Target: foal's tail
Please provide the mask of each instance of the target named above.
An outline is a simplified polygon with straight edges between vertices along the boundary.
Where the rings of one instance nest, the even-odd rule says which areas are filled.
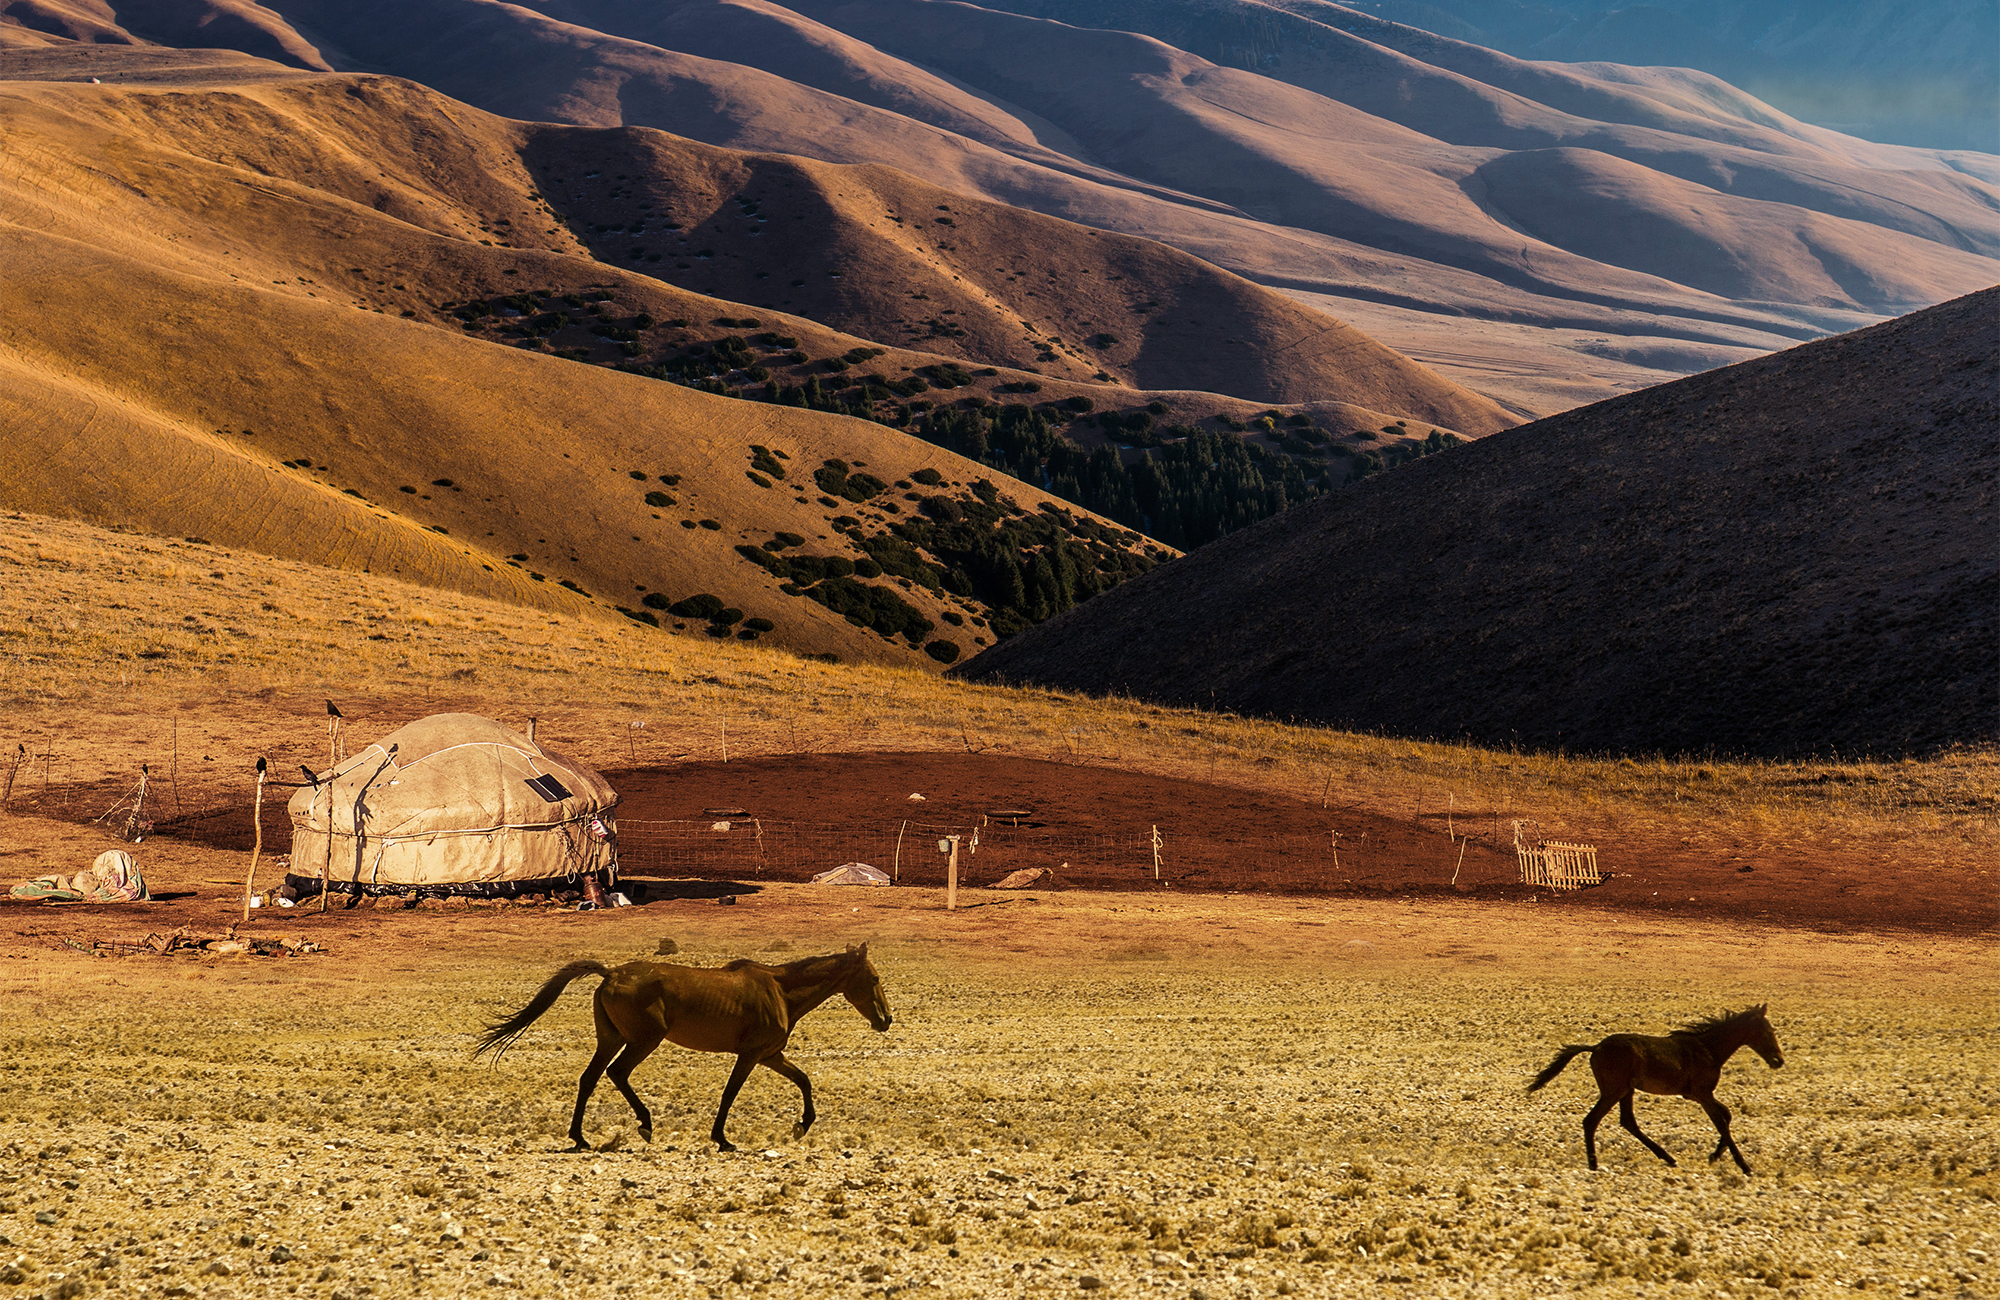
[[[1528,1086],[1528,1092],[1537,1091],[1554,1079],[1576,1055],[1595,1052],[1597,1045],[1565,1045],[1546,1068],[1542,1070]]]
[[[541,1016],[552,1007],[569,983],[586,975],[607,976],[610,972],[609,968],[595,961],[581,960],[566,965],[552,975],[526,1006],[512,1016],[492,1022],[481,1036],[474,1053],[476,1057],[490,1050],[495,1051],[496,1060]]]

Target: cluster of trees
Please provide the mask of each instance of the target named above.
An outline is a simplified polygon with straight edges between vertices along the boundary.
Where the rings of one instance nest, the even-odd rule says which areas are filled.
[[[1309,479],[1296,459],[1271,453],[1236,437],[1191,426],[1172,426],[1158,447],[1148,449],[1129,466],[1111,445],[1087,451],[1055,429],[1041,412],[1021,404],[973,410],[950,408],[929,412],[916,429],[926,439],[1042,487],[1048,491],[1185,551],[1252,524],[1333,487],[1327,476]]]
[[[922,497],[917,514],[868,536],[858,521],[849,520],[844,529],[866,558],[855,561],[840,556],[786,555],[796,535],[778,536],[760,547],[738,546],[738,553],[779,577],[785,594],[806,596],[886,635],[902,634],[914,641],[930,632],[932,626],[890,588],[858,581],[885,577],[974,600],[984,606],[995,636],[1008,636],[1150,568],[1155,561],[1137,550],[1144,538],[1050,506],[1032,514],[1001,494],[990,480],[981,479],[962,495],[938,493]]]

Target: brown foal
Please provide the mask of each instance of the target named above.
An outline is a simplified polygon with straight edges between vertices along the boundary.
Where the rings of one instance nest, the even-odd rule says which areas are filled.
[[[612,969],[594,961],[576,961],[558,970],[518,1013],[489,1025],[474,1053],[503,1052],[553,1005],[569,982],[590,974],[604,977],[594,996],[597,1049],[581,1078],[569,1134],[577,1151],[590,1150],[583,1134],[583,1111],[600,1077],[606,1074],[635,1112],[642,1138],[652,1141],[652,1116],[629,1084],[630,1073],[664,1040],[693,1050],[734,1054],[736,1061],[724,1089],[710,1134],[721,1152],[736,1150],[724,1134],[730,1107],[750,1073],[761,1064],[793,1082],[802,1093],[803,1111],[792,1136],[803,1137],[815,1119],[810,1080],[804,1071],[786,1059],[783,1051],[799,1019],[839,993],[879,1032],[891,1028],[892,1014],[865,946],[775,966],[740,959],[717,970],[638,960]]]
[[[1582,1121],[1589,1169],[1598,1169],[1594,1135],[1601,1120],[1615,1104],[1620,1110],[1620,1124],[1671,1167],[1678,1162],[1639,1128],[1633,1108],[1634,1090],[1688,1098],[1700,1104],[1718,1130],[1719,1142],[1709,1158],[1712,1163],[1726,1150],[1746,1175],[1752,1171],[1730,1135],[1731,1111],[1713,1095],[1723,1066],[1740,1047],[1749,1046],[1773,1069],[1783,1066],[1782,1054],[1766,1015],[1766,1005],[1718,1016],[1678,1029],[1663,1037],[1626,1034],[1611,1035],[1596,1045],[1566,1045],[1527,1088],[1531,1093],[1553,1080],[1576,1055],[1588,1053],[1599,1090],[1598,1099]]]

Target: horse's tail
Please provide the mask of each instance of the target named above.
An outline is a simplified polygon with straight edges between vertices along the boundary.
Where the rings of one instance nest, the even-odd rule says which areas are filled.
[[[610,969],[597,961],[581,960],[566,965],[552,975],[530,1001],[514,1015],[490,1023],[474,1051],[475,1058],[490,1050],[495,1051],[497,1060],[535,1021],[552,1007],[569,983],[586,975],[606,976]]]
[[[1546,1068],[1542,1070],[1528,1086],[1529,1093],[1538,1090],[1554,1079],[1576,1055],[1595,1052],[1597,1045],[1565,1045]]]

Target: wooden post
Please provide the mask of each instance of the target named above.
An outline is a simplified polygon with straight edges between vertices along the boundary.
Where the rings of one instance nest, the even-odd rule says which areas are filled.
[[[1329,805],[1331,784],[1333,777],[1333,769],[1329,763],[1326,779],[1322,794],[1322,810],[1326,809]]]
[[[727,759],[726,717],[719,715],[718,720],[720,731],[721,762],[726,765]]]
[[[905,819],[900,826],[894,852],[894,860],[892,866],[892,883],[899,882],[900,854],[900,847],[909,821]]]
[[[243,911],[243,923],[248,924],[254,890],[254,877],[261,851],[262,836],[261,817],[261,801],[267,775],[265,758],[257,759],[257,777],[253,816],[255,830],[252,856],[246,880]]]
[[[1151,829],[1151,844],[1153,864],[1153,872],[1156,882],[1161,879],[1161,857],[1160,852],[1163,841],[1156,824]]]
[[[330,772],[327,783],[329,799],[327,814],[326,841],[326,851],[322,875],[322,887],[319,911],[323,914],[328,910],[331,878],[331,863],[333,836],[333,797],[332,776]],[[316,804],[317,786],[314,791]]]
[[[129,842],[137,842],[143,822],[143,812],[149,781],[148,765],[142,764],[141,773],[135,806],[127,821],[125,839]]]
[[[536,734],[538,719],[532,715],[528,720],[529,724],[528,737],[532,743],[536,740]]]
[[[956,835],[948,836],[949,846],[947,896],[947,910],[956,910],[956,893],[958,877],[958,852],[960,837]]]
[[[19,768],[28,755],[24,744],[17,743],[17,753],[7,779],[4,795],[0,795],[0,809],[5,807],[11,802],[11,794]]]

